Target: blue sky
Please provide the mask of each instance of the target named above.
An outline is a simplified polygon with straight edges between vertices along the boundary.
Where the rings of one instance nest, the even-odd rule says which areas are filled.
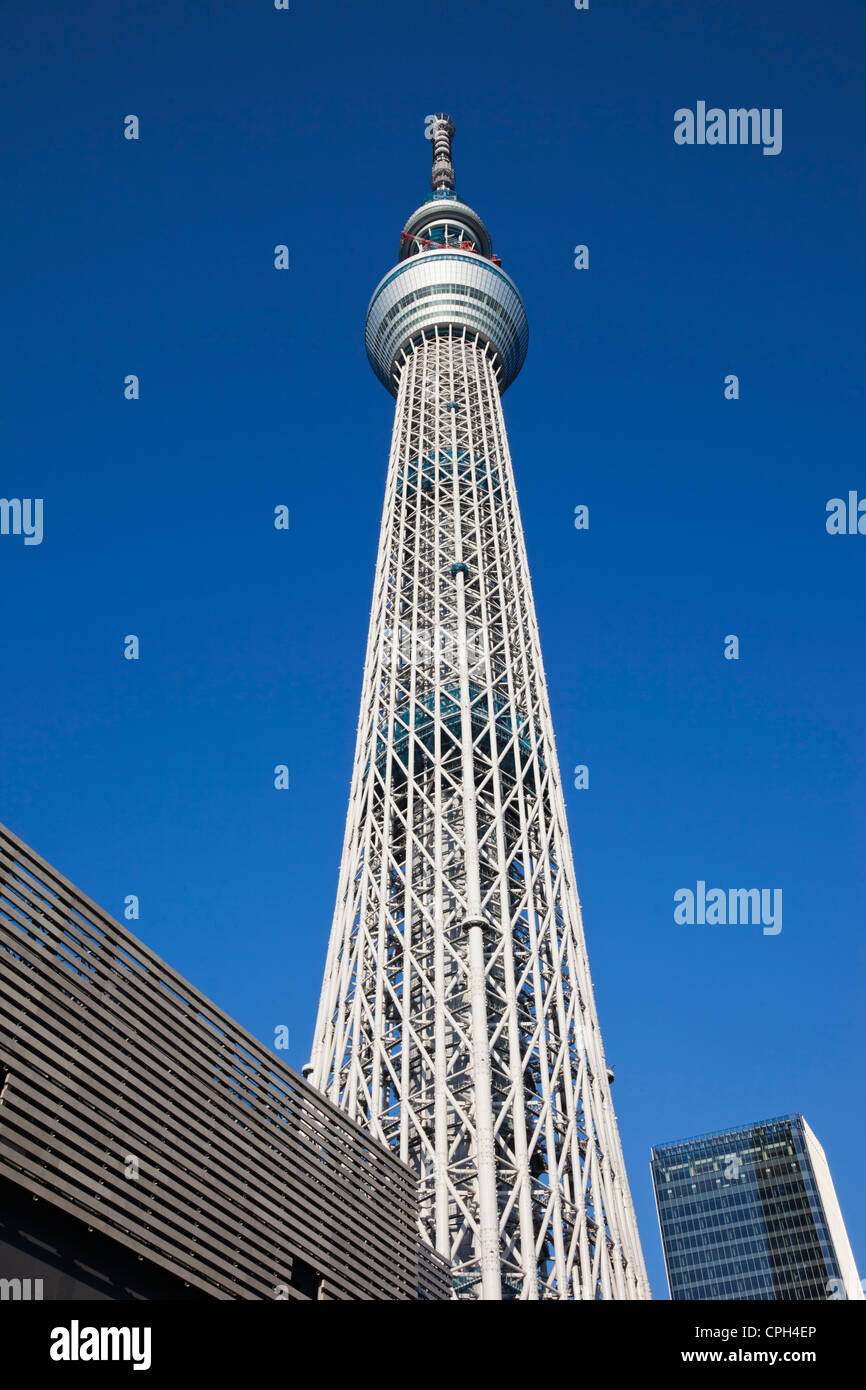
[[[825,1146],[858,1262],[866,1266],[866,1200],[862,1188],[864,634],[866,536],[827,536],[826,501],[865,487],[860,56],[866,12],[851,0],[820,10],[799,0],[570,4],[567,0],[432,7],[295,0],[281,13],[265,0],[66,5],[50,0],[6,15],[4,262],[8,271],[0,496],[44,498],[43,544],[0,535],[0,818],[115,916],[131,892],[142,902],[136,934],[264,1041],[287,1024],[294,1067],[307,1059],[336,888],[393,405],[363,356],[363,320],[370,292],[396,258],[399,230],[428,189],[427,112],[453,113],[458,191],[481,213],[527,304],[532,337],[526,368],[505,398],[598,1003],[633,1192],[655,1295],[666,1291],[649,1175],[650,1144],[800,1110]],[[783,108],[783,151],[674,144],[674,111],[697,104]],[[673,894],[702,880],[713,886],[782,888],[784,930],[675,924]],[[273,790],[274,764],[290,766],[291,790]],[[122,659],[125,634],[141,637],[140,661]],[[570,768],[589,765],[590,789],[573,790]],[[123,400],[126,374],[140,375],[141,400]],[[275,244],[290,246],[291,270],[274,271]],[[287,534],[271,527],[277,503],[292,511]],[[141,139],[122,139],[126,114],[140,116]],[[740,636],[740,661],[722,658],[727,633]],[[573,269],[575,244],[590,246],[590,270]],[[573,529],[576,504],[590,506],[590,530]],[[726,374],[739,375],[740,400],[723,399]]]

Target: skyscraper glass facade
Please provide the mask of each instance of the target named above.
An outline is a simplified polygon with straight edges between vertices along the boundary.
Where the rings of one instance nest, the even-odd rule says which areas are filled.
[[[812,1161],[812,1143],[817,1145],[801,1115],[787,1116],[653,1148],[651,1168],[672,1300],[817,1300],[837,1296],[843,1284],[825,1204],[827,1197]]]

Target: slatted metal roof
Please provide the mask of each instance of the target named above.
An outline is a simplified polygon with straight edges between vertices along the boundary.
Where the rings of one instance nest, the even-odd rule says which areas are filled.
[[[396,1300],[448,1296],[448,1265],[418,1246],[415,1178],[409,1168],[309,1085],[3,826],[0,827],[0,1175],[182,1279],[203,1295],[226,1299],[303,1298]]]

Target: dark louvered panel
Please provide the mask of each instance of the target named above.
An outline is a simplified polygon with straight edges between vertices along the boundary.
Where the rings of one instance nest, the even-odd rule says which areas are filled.
[[[241,1028],[9,832],[0,829],[0,1176],[79,1220],[207,1296],[222,1298],[411,1299],[448,1296],[448,1265],[418,1246],[415,1179],[409,1169]]]

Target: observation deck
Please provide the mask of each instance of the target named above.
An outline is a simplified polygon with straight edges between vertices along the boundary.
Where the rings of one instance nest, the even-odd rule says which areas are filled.
[[[502,269],[499,257],[494,255],[489,231],[477,213],[456,195],[450,153],[454,127],[449,117],[440,114],[432,122],[433,160],[431,197],[409,217],[401,234],[399,264],[385,275],[374,292],[367,311],[365,343],[372,369],[393,396],[397,395],[400,355],[415,340],[444,328],[464,329],[487,343],[495,355],[501,392],[516,378],[524,362],[528,346],[528,322],[522,298],[512,279]]]

